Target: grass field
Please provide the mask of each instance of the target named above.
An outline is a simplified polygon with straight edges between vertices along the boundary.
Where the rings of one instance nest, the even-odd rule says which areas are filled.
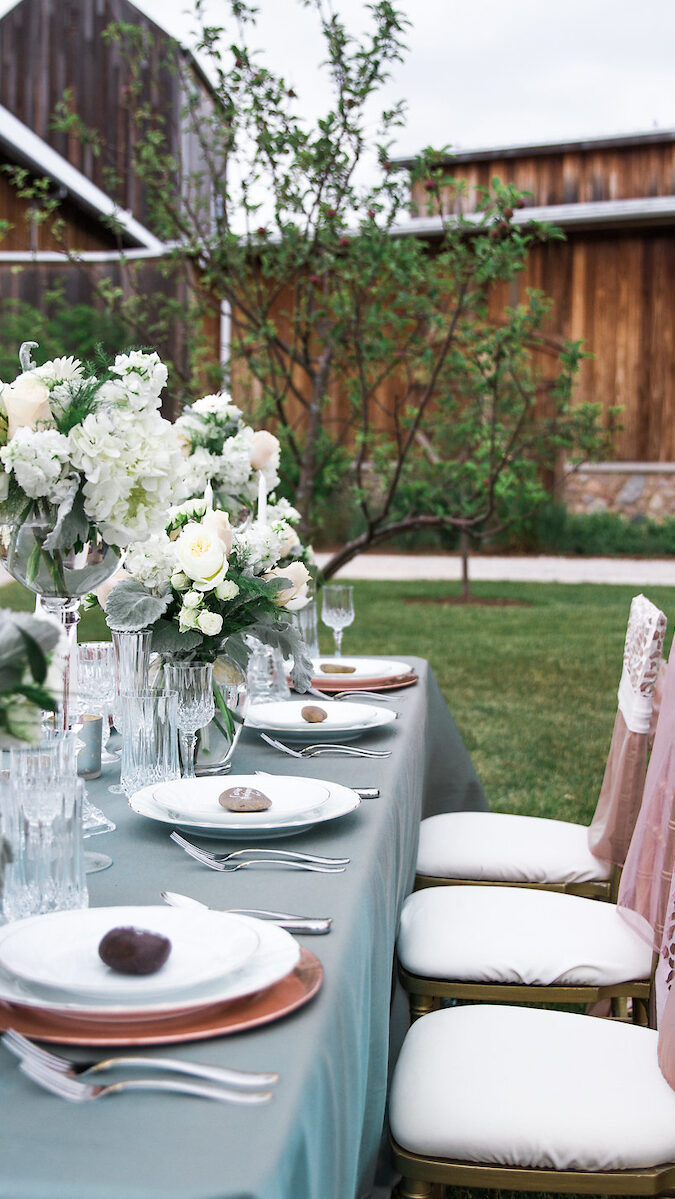
[[[429,659],[494,809],[588,822],[594,810],[612,730],[628,610],[635,588],[595,585],[476,583],[473,589],[478,600],[505,599],[508,606],[473,604],[469,606],[424,602],[458,594],[458,584],[415,582],[355,582],[356,623],[345,631],[343,652],[400,656],[412,653]],[[0,605],[32,610],[34,597],[17,583],[0,589]],[[85,614],[80,626],[80,640],[109,636],[100,612]],[[669,588],[652,588],[648,596],[675,620],[675,594]],[[332,649],[332,635],[322,628],[322,649]]]

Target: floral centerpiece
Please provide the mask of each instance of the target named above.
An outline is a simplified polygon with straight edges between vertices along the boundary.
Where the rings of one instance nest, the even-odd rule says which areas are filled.
[[[156,354],[139,351],[118,355],[109,368],[102,362],[95,373],[73,358],[58,358],[36,367],[29,353],[35,343],[24,343],[20,355],[23,372],[10,384],[0,384],[0,462],[5,471],[0,483],[0,522],[17,530],[31,530],[24,540],[4,538],[8,569],[39,594],[73,595],[80,563],[67,562],[68,554],[95,541],[100,545],[92,573],[98,583],[114,571],[117,561],[106,562],[108,546],[118,560],[121,549],[160,530],[168,507],[182,494],[183,463],[176,432],[158,411],[168,372]]]
[[[299,561],[283,569],[278,565],[284,548],[292,538],[293,528],[281,517],[268,525],[255,521],[233,530],[227,513],[210,508],[206,500],[192,500],[172,510],[165,531],[130,549],[125,562],[125,577],[113,587],[105,602],[106,620],[113,630],[129,632],[152,628],[152,649],[164,656],[215,662],[227,642],[229,651],[247,658],[242,633],[252,633],[294,658],[293,676],[297,689],[304,690],[311,674],[311,664],[305,657],[302,644],[286,611],[304,600],[310,577],[307,568]]]
[[[21,372],[13,382],[0,385],[0,556],[13,576],[42,598],[44,609],[56,616],[66,628],[72,649],[81,596],[103,582],[118,568],[122,549],[161,530],[168,506],[185,495],[182,482],[183,460],[174,427],[159,414],[160,398],[168,373],[156,354],[134,351],[118,355],[109,367],[103,359],[92,369],[72,357],[58,358],[37,366],[31,359],[32,341],[20,347]],[[65,659],[64,720],[67,716],[69,655]]]
[[[262,486],[267,496],[279,483],[280,446],[278,439],[266,430],[255,430],[244,422],[242,412],[232,401],[228,393],[222,392],[200,398],[183,411],[175,425],[186,460],[185,482],[188,496],[201,497],[210,486],[218,506],[235,518],[252,510],[258,500]]]

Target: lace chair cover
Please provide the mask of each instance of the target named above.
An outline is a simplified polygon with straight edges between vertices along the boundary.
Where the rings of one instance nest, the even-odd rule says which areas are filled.
[[[656,978],[656,996],[657,1012],[663,1011],[673,966],[667,959],[675,957],[675,949],[672,944],[675,927],[675,898],[672,875],[675,864],[675,650],[671,649],[660,716],[645,785],[644,796],[622,874],[618,902],[621,913],[661,956]]]
[[[623,867],[639,810],[645,782],[648,748],[653,715],[653,697],[660,666],[667,621],[664,613],[641,594],[632,599],[624,650],[623,668],[618,694],[618,710],[602,786],[595,813],[588,832],[588,847],[598,859]]]

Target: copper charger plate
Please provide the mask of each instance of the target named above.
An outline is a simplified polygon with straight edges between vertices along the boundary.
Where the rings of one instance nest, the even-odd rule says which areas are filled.
[[[321,674],[311,679],[311,686],[327,693],[335,691],[361,690],[382,691],[414,685],[419,681],[419,676],[412,671],[396,676],[368,678],[358,678],[342,675]]]
[[[266,989],[240,999],[162,1015],[160,1020],[150,1016],[140,1020],[108,1021],[99,1017],[83,1020],[81,1014],[41,1009],[0,1001],[0,1029],[4,1031],[11,1027],[29,1038],[65,1044],[95,1046],[133,1046],[185,1042],[244,1031],[279,1019],[307,1003],[319,991],[323,978],[323,967],[316,956],[303,947],[297,966],[290,974]]]

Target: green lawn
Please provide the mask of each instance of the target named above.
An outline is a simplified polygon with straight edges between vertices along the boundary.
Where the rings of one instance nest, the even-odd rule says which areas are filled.
[[[517,602],[510,606],[461,606],[414,602],[457,594],[457,585],[426,582],[356,582],[355,587],[356,621],[344,634],[344,652],[401,656],[412,653],[429,659],[472,756],[492,808],[588,822],[595,806],[613,725],[623,643],[630,601],[637,588],[591,585],[476,583],[473,589],[477,598],[502,598]],[[0,605],[33,609],[34,598],[17,583],[0,589]],[[95,639],[109,635],[100,612],[85,614],[80,626],[80,639]],[[651,588],[648,596],[675,619],[675,595],[668,588]],[[322,628],[322,649],[332,648],[332,636]]]

